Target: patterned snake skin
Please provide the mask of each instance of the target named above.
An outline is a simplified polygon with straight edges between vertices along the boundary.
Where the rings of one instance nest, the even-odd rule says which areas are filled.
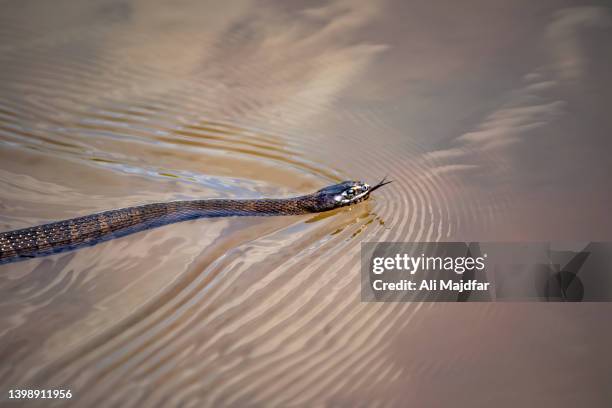
[[[371,191],[368,185],[360,182],[348,181],[324,188],[312,194],[293,198],[275,199],[246,199],[242,200],[220,199],[169,202],[149,204],[113,210],[38,226],[0,233],[0,264],[18,261],[52,254],[80,248],[148,229],[172,223],[199,218],[241,216],[265,216],[296,215],[326,211],[366,199]],[[338,194],[349,191],[353,192],[355,188],[365,192],[349,202],[338,202]]]

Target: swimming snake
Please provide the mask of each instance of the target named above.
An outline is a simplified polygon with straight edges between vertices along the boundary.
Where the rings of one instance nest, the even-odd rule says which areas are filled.
[[[289,198],[233,199],[214,199],[175,201],[142,205],[112,210],[70,219],[12,231],[0,232],[0,264],[14,262],[72,250],[117,238],[137,232],[173,223],[200,218],[247,216],[272,216],[295,215],[324,212],[366,200],[373,191],[390,182],[384,179],[373,187],[361,181],[347,181],[323,188],[311,194]]]

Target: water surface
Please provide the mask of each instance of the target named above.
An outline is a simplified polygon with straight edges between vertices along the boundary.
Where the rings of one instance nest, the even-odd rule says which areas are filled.
[[[363,179],[373,184],[388,173],[396,182],[358,206],[315,216],[198,220],[167,226],[63,255],[0,266],[0,389],[36,387],[71,388],[74,406],[406,406],[492,406],[603,406],[610,401],[610,308],[608,304],[365,304],[359,302],[359,248],[362,241],[504,240],[612,240],[611,124],[612,10],[605,2],[527,1],[412,2],[384,1],[279,2],[122,1],[84,2],[3,1],[0,16],[0,231],[131,205],[179,199],[287,196],[307,193],[345,179]]]

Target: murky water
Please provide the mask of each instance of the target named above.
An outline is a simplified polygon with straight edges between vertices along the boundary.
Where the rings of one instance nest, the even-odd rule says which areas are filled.
[[[0,267],[0,389],[43,387],[72,389],[74,406],[405,406],[522,406],[604,406],[611,400],[610,305],[487,304],[365,304],[359,302],[359,250],[361,241],[508,240],[612,240],[611,131],[612,10],[604,1],[585,6],[568,1],[462,2],[281,2],[119,1],[3,1],[0,16],[0,231],[136,204],[179,199],[286,196],[310,192],[346,178],[375,182],[388,173],[396,182],[359,206],[316,216],[201,220],[175,224],[70,253]]]

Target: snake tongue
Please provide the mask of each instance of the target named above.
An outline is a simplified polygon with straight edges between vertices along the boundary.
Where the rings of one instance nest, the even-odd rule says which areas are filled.
[[[386,176],[383,180],[374,186],[370,189],[369,193],[371,193],[375,190],[383,186],[393,182],[393,180],[386,181]]]

